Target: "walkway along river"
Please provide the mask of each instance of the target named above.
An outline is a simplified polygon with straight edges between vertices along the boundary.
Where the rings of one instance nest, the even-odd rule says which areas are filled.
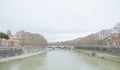
[[[71,50],[54,50],[52,51],[51,51],[47,53],[42,54],[27,58],[14,61],[11,61],[6,63],[0,64],[0,70],[120,70],[120,62],[111,61],[103,59],[95,58],[96,57],[91,57],[81,53]]]

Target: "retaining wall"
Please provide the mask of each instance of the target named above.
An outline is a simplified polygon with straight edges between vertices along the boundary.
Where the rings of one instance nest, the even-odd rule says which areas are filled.
[[[20,47],[14,48],[8,47],[4,48],[6,47],[1,47],[0,50],[0,59],[3,58],[14,56],[22,55],[31,53],[38,52],[46,48],[40,47]]]
[[[75,46],[74,49],[82,49],[95,50],[103,52],[114,55],[120,56],[120,47],[110,46],[111,47],[105,46]]]

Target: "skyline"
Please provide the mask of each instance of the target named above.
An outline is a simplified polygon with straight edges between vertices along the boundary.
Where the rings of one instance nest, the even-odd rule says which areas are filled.
[[[89,34],[97,32],[103,29],[110,29],[114,27],[119,21],[120,23],[120,8],[119,10],[120,4],[119,6],[120,1],[118,0],[89,0],[83,0],[85,1],[79,0],[62,0],[58,1],[54,0],[46,0],[42,1],[38,0],[0,0],[0,31],[6,32],[9,29],[14,33],[20,30],[24,30],[30,32],[42,34],[49,42],[54,41],[69,40],[74,39],[79,37],[83,37]]]

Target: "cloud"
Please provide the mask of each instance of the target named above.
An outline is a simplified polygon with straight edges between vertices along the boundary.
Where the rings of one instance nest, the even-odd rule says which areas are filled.
[[[49,41],[53,41],[64,40],[72,39],[78,37],[82,37],[92,32],[98,32],[98,31],[103,29],[112,28],[116,23],[120,21],[120,13],[119,15],[120,9],[119,10],[120,5],[120,1],[116,0],[109,0],[109,3],[108,0],[0,0],[0,30],[3,31],[7,31],[5,30],[10,29],[14,32],[18,31],[19,30],[25,30],[31,32],[43,34]]]

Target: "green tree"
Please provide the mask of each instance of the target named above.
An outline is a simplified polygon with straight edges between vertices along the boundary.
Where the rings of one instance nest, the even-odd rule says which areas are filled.
[[[2,40],[3,38],[8,40],[9,38],[10,37],[6,34],[2,32],[0,32],[0,34],[1,44],[2,46]]]

